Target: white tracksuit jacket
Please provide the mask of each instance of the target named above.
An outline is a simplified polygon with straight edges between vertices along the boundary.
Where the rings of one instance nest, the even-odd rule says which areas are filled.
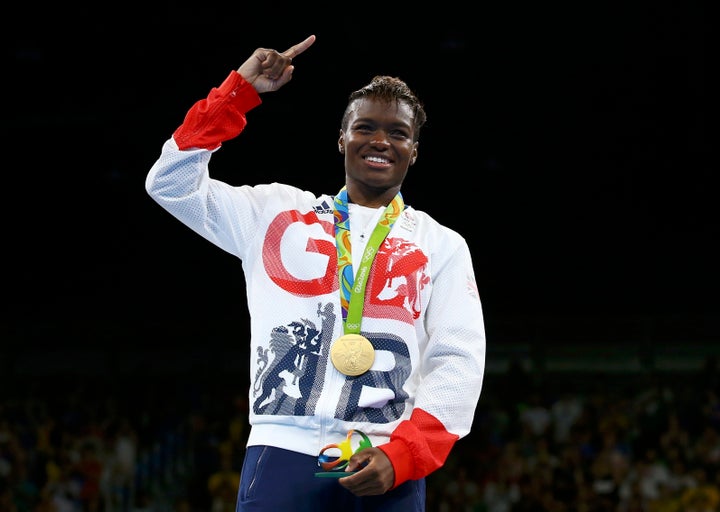
[[[249,445],[271,445],[316,456],[325,445],[342,441],[350,429],[361,430],[389,456],[396,473],[395,487],[408,479],[422,478],[442,466],[455,442],[469,433],[483,382],[485,359],[485,336],[483,315],[468,244],[458,233],[439,224],[427,214],[408,205],[377,252],[366,289],[361,332],[375,347],[375,361],[370,371],[352,378],[337,371],[329,359],[329,347],[343,332],[334,230],[333,193],[318,195],[284,184],[232,186],[209,177],[209,164],[213,152],[245,129],[247,112],[261,104],[259,94],[234,70],[224,82],[191,108],[181,125],[167,142],[145,180],[148,194],[171,214],[207,240],[242,260],[251,322],[249,414]],[[369,223],[382,212],[350,204],[350,224],[362,214]],[[352,229],[353,261],[357,261],[364,245]]]

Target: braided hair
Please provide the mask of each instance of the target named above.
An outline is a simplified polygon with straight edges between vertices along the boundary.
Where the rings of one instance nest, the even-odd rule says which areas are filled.
[[[414,121],[413,139],[414,143],[418,140],[420,130],[426,121],[426,114],[422,103],[404,81],[396,77],[382,75],[378,75],[373,78],[370,83],[355,91],[350,94],[348,104],[343,115],[341,125],[343,129],[347,129],[348,124],[351,111],[351,107],[355,100],[366,98],[377,99],[388,103],[397,102],[404,102],[410,107],[413,113],[413,123]]]

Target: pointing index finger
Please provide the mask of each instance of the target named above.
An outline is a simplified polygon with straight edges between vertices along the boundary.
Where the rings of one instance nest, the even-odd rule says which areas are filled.
[[[283,53],[286,57],[293,58],[302,53],[314,43],[316,37],[315,35],[311,35],[303,41],[291,47],[284,52]]]

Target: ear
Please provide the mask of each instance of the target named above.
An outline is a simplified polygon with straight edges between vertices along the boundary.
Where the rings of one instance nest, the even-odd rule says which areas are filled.
[[[418,155],[418,143],[416,142],[413,147],[410,160],[410,165],[412,165],[416,162]]]
[[[343,154],[344,154],[344,133],[341,129],[340,131],[340,135],[338,141],[338,148],[340,153]]]

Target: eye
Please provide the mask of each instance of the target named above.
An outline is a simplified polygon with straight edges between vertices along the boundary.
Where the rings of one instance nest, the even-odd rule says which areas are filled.
[[[366,124],[359,124],[355,126],[354,125],[354,130],[365,134],[371,132],[375,129],[370,125],[365,123]]]
[[[400,129],[395,129],[390,132],[390,134],[393,138],[402,139],[406,139],[410,137],[409,133],[407,131]]]

